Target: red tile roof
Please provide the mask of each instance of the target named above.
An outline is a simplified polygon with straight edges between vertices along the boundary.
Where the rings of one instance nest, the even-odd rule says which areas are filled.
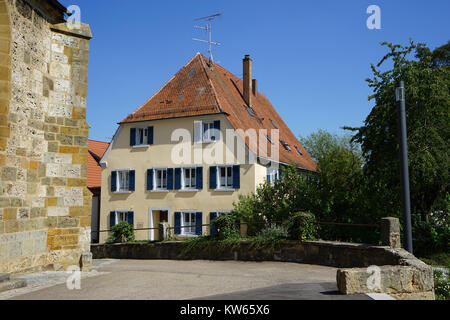
[[[266,129],[270,138],[272,129],[275,129],[271,119],[279,130],[279,141],[272,141],[279,144],[279,161],[285,163],[294,163],[299,167],[309,170],[316,171],[316,164],[278,114],[264,94],[258,92],[257,96],[253,95],[252,109],[253,117],[245,107],[246,103],[243,98],[243,81],[219,65],[213,63],[210,69],[208,58],[198,53],[173,77],[165,85],[140,107],[124,119],[121,123],[126,123],[179,117],[192,116],[220,113],[224,113],[233,128],[242,130],[255,129],[255,130]],[[267,148],[267,157],[270,158],[271,143],[264,137]],[[257,147],[252,145],[246,140],[246,146],[258,155]],[[289,145],[290,151],[286,150],[281,143],[281,139]],[[297,151],[296,146],[304,154],[302,155]]]
[[[101,158],[109,147],[109,143],[105,142],[92,140],[88,140],[88,148],[89,152],[88,156],[87,173],[87,188],[94,188],[101,187],[101,179],[102,169],[99,164]]]

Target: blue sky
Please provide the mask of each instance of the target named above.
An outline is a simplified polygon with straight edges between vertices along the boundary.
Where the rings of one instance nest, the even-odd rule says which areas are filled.
[[[65,6],[79,5],[82,21],[90,24],[94,37],[91,41],[87,120],[91,126],[90,139],[109,140],[113,135],[119,122],[143,103],[171,78],[197,51],[207,55],[207,45],[190,40],[194,37],[207,38],[203,30],[193,29],[194,19],[219,12],[224,15],[214,22],[213,39],[223,44],[214,50],[215,60],[236,75],[242,78],[242,58],[249,53],[253,60],[254,78],[258,79],[259,90],[267,96],[294,134],[305,136],[319,129],[342,133],[341,126],[360,126],[374,105],[366,99],[372,93],[364,80],[371,75],[370,64],[378,62],[387,51],[378,44],[383,41],[407,44],[410,37],[417,42],[424,42],[432,49],[450,40],[450,0],[423,1],[403,0],[390,1],[386,0],[324,0],[316,1],[308,0],[274,1],[252,0],[243,1],[225,0],[60,0]],[[371,5],[378,5],[381,10],[381,30],[370,30],[366,27],[367,9]]]

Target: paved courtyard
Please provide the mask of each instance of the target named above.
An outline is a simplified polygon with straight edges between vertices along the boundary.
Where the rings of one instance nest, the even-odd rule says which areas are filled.
[[[24,276],[28,282],[28,287],[0,294],[0,299],[39,300],[137,300],[195,299],[230,300],[266,300],[339,299],[372,299],[366,295],[343,296],[337,293],[336,280],[336,268],[321,266],[292,263],[270,262],[208,261],[129,260],[95,260],[93,271],[82,275],[80,290],[68,290],[66,284],[66,280],[69,274],[62,272],[50,272]]]

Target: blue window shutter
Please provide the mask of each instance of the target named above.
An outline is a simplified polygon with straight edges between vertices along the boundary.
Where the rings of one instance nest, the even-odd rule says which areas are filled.
[[[181,223],[181,212],[175,212],[174,217],[174,234],[179,235],[181,234],[181,227],[180,229]]]
[[[167,168],[167,189],[169,190],[173,190],[174,188],[174,170],[173,168],[169,168],[168,170]]]
[[[203,167],[197,167],[196,170],[196,189],[200,190],[203,189]]]
[[[127,218],[127,222],[132,226],[134,226],[134,212],[130,211],[131,212],[128,212]]]
[[[268,174],[266,178],[267,181],[270,182],[271,182],[270,179],[270,175]]]
[[[116,192],[117,190],[117,171],[112,171],[111,174],[111,192]]]
[[[210,235],[215,235],[217,232],[216,227],[212,225],[213,222],[218,216],[217,212],[210,212]]]
[[[219,141],[220,139],[220,121],[216,120],[218,121],[214,121],[215,137],[215,141]]]
[[[202,218],[202,212],[197,212],[196,215],[196,235],[202,235],[202,227],[203,223]]]
[[[136,144],[136,128],[131,128],[130,131],[130,146],[135,146]]]
[[[240,232],[241,228],[240,230],[241,224],[239,223],[241,223],[239,219],[236,220],[236,225],[237,229],[239,232],[240,234]]]
[[[115,225],[116,219],[116,213],[115,211],[111,211],[110,214],[110,228],[111,228]]]
[[[181,170],[183,169],[179,168],[175,168],[175,188],[173,189],[178,190],[182,189],[181,188]]]
[[[147,141],[148,145],[153,145],[154,143],[154,127],[150,127],[146,128],[148,129],[147,137]]]
[[[240,187],[240,167],[239,165],[235,165],[234,167],[233,165],[233,188],[235,189],[239,189]]]
[[[281,182],[282,179],[282,171],[281,167],[278,171],[278,177]]]
[[[153,169],[148,169],[147,172],[147,190],[153,190]]]
[[[129,191],[135,191],[135,170],[130,170],[129,173]]]
[[[213,166],[211,166],[210,169],[210,189],[217,189],[217,167]]]

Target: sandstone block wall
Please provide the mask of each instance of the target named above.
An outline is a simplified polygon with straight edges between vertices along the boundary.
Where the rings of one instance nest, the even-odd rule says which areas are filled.
[[[82,24],[81,29],[71,30],[64,24],[53,25],[37,10],[23,0],[0,0],[0,273],[18,273],[47,268],[62,268],[69,265],[78,264],[82,253],[90,250],[91,193],[86,187],[89,126],[86,121],[86,105],[90,31],[89,26]]]

